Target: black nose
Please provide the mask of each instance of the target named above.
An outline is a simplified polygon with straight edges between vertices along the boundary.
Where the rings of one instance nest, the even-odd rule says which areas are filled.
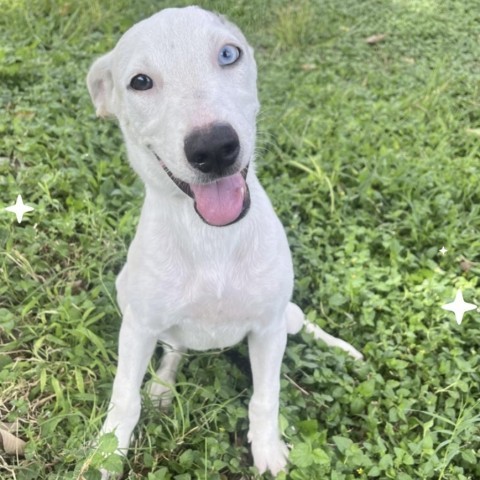
[[[240,150],[240,145],[238,135],[231,125],[217,123],[204,128],[198,129],[187,135],[184,141],[184,149],[188,162],[195,168],[204,173],[214,173],[221,174],[236,161]]]

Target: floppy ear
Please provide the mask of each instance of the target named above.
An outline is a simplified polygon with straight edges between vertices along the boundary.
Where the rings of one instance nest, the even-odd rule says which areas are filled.
[[[114,90],[113,79],[111,69],[111,60],[112,52],[110,52],[96,60],[91,66],[87,76],[87,86],[93,103],[96,109],[96,113],[98,117],[105,117],[114,115],[113,106],[113,96]]]

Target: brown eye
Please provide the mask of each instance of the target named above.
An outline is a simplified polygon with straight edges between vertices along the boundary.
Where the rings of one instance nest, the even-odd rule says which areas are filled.
[[[153,87],[153,83],[152,79],[148,76],[144,74],[138,74],[131,79],[130,83],[130,87],[135,90],[139,91],[143,91],[151,89]]]

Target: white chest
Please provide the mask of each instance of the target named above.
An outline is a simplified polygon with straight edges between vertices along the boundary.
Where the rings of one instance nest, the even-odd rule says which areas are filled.
[[[135,320],[165,342],[194,349],[222,348],[235,344],[253,329],[262,327],[269,323],[282,320],[283,312],[290,298],[293,285],[293,273],[289,249],[283,229],[271,211],[263,217],[254,210],[235,227],[229,227],[221,229],[199,225],[189,230],[175,231],[175,225],[161,226],[160,222],[141,220],[136,238],[130,247],[127,264],[117,280],[118,301],[123,311],[127,303],[135,313]]]

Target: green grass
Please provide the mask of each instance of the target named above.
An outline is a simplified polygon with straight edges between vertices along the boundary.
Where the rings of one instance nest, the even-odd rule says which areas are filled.
[[[333,479],[460,480],[480,478],[480,355],[480,313],[468,311],[461,326],[440,306],[453,300],[457,289],[462,289],[466,301],[480,304],[478,276],[480,272],[480,87],[478,71],[480,4],[477,0],[318,0],[254,2],[212,0],[199,4],[223,12],[241,26],[256,49],[262,110],[259,120],[258,172],[287,230],[296,269],[295,299],[313,321],[348,340],[365,353],[365,363],[354,363],[340,351],[326,349],[304,334],[290,339],[282,372],[281,425],[292,452],[289,480]],[[1,479],[95,479],[95,467],[105,462],[118,467],[108,436],[97,453],[88,452],[87,444],[97,433],[107,408],[115,367],[119,313],[115,304],[114,279],[123,262],[137,222],[143,189],[128,166],[120,133],[114,123],[96,120],[83,80],[93,59],[113,46],[121,33],[136,21],[171,3],[166,1],[122,1],[0,0],[0,422],[20,421],[19,436],[28,442],[24,458],[0,454]],[[242,345],[227,352],[189,355],[183,365],[171,414],[163,415],[146,402],[124,479],[256,479],[247,444],[246,406],[252,390],[246,348]],[[12,204],[19,193],[34,209],[20,224],[2,208]],[[386,34],[384,41],[369,46],[365,40],[374,34]],[[444,257],[438,251],[443,245],[449,250]]]

